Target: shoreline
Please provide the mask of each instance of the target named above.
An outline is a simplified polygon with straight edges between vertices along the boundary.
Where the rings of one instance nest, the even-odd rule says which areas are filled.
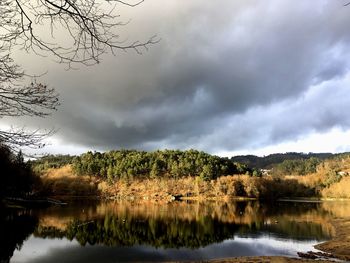
[[[338,259],[343,260],[350,261],[350,217],[345,218],[335,218],[330,221],[331,225],[335,228],[335,236],[330,240],[313,246],[317,249],[333,255]]]
[[[249,201],[286,202],[311,203],[334,202],[350,202],[350,199],[342,198],[330,198],[308,197],[279,198],[274,200],[272,199],[260,199],[255,197],[235,196],[191,196],[173,195],[169,194],[166,196],[154,196],[156,195],[144,196],[142,197],[138,195],[122,196],[123,195],[118,196],[112,195],[109,196],[101,194],[102,195],[79,195],[75,196],[67,195],[49,195],[42,198],[50,198],[63,201],[90,200],[118,201],[148,201],[161,202],[184,201],[182,202],[191,201],[223,201],[221,202],[230,201]]]

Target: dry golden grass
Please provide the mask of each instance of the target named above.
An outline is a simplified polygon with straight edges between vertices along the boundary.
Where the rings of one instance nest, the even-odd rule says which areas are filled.
[[[318,196],[324,198],[341,198],[350,199],[350,177],[348,176],[343,177],[339,182],[335,182],[329,181],[329,174],[333,173],[333,174],[341,172],[350,174],[350,156],[346,156],[340,159],[333,159],[327,160],[322,163],[318,165],[316,173],[303,176],[285,176],[285,179],[291,179],[295,180],[300,184],[302,184],[310,188],[316,189]],[[332,184],[325,188],[323,188],[324,184],[328,184]]]
[[[204,181],[197,177],[185,177],[177,179],[169,178],[144,179],[122,180],[118,180],[112,184],[102,181],[98,184],[98,188],[103,196],[118,199],[135,199],[158,200],[168,200],[178,196],[184,199],[207,200],[228,200],[232,198],[257,198],[274,199],[277,197],[290,197],[311,196],[314,192],[304,185],[292,179],[284,180],[276,180],[271,177],[260,178],[240,175],[235,175],[231,176],[225,176],[209,181]]]
[[[72,169],[71,165],[67,165],[60,168],[55,169],[55,168],[48,169],[46,173],[41,177],[44,179],[60,179],[65,177],[70,178],[76,177],[73,172]]]
[[[318,173],[311,174],[303,176],[299,176],[293,175],[285,176],[285,179],[289,179],[296,180],[300,183],[306,186],[311,187],[315,187],[321,185],[323,181],[324,182],[326,178],[326,174],[322,172],[318,172]]]
[[[97,180],[88,176],[75,176],[70,165],[69,165],[56,169],[50,169],[43,175],[41,177],[43,185],[41,186],[43,187],[42,191],[47,194],[53,196],[95,196],[99,194],[97,186],[98,182]]]
[[[281,197],[309,197],[340,198],[350,198],[350,177],[344,177],[339,183],[334,183],[329,187],[324,189],[322,185],[327,181],[327,177],[330,171],[341,171],[345,172],[350,171],[350,157],[345,157],[342,159],[326,161],[319,166],[316,173],[303,176],[286,176],[277,180],[271,177],[267,176],[260,178],[241,175],[224,176],[210,181],[204,181],[197,177],[182,177],[177,179],[165,177],[151,179],[141,178],[118,180],[111,184],[105,180],[87,176],[75,176],[70,165],[55,169],[49,169],[42,177],[44,190],[51,195],[82,196],[101,196],[109,198],[124,199],[137,199],[168,200],[176,196],[182,196],[183,198],[203,200],[210,199],[227,200],[234,197],[275,199]]]
[[[323,189],[321,193],[323,197],[328,198],[342,198],[349,199],[350,197],[350,177],[344,177],[338,182],[333,184],[327,188]]]

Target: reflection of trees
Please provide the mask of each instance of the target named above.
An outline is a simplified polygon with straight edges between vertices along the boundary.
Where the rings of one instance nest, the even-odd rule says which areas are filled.
[[[172,248],[186,247],[191,248],[197,248],[220,242],[226,239],[236,236],[255,237],[268,234],[279,237],[302,240],[327,239],[329,234],[324,232],[321,225],[313,222],[301,222],[297,220],[299,215],[316,213],[317,205],[313,204],[296,206],[294,210],[290,205],[278,205],[271,210],[257,203],[238,202],[235,206],[224,205],[219,209],[223,212],[222,217],[218,216],[218,211],[216,205],[190,204],[173,204],[168,206],[150,205],[145,208],[125,204],[121,205],[113,204],[112,209],[108,206],[101,210],[105,213],[89,218],[72,220],[64,230],[47,226],[40,226],[34,234],[41,237],[76,239],[81,245],[92,244],[101,244],[109,246],[119,246],[150,245],[155,247]],[[192,210],[192,218],[188,212]]]
[[[33,233],[36,237],[47,238],[66,238],[70,240],[76,239],[81,245],[92,244],[99,244],[109,246],[121,246],[146,245],[165,248],[197,248],[220,242],[236,236],[245,237],[258,237],[264,235],[297,240],[321,240],[329,237],[328,229],[324,227],[325,218],[334,210],[332,206],[327,206],[328,211],[323,207],[327,204],[318,204],[314,203],[304,204],[283,203],[263,204],[256,202],[210,203],[192,203],[176,202],[169,204],[117,203],[100,203],[90,204],[77,203],[76,206],[58,207],[31,211],[0,208],[0,263],[9,262],[16,248],[20,248],[25,240]]]
[[[174,248],[186,247],[191,248],[196,248],[223,241],[225,239],[232,237],[237,230],[238,226],[234,224],[224,223],[205,217],[198,221],[187,221],[178,219],[174,220],[169,220],[153,219],[145,220],[141,218],[134,218],[128,220],[108,215],[102,220],[88,222],[74,221],[70,223],[65,231],[58,230],[53,228],[38,228],[36,235],[43,237],[65,237],[71,240],[76,239],[81,245],[90,244],[102,244],[110,246],[131,246],[141,244],[151,245],[155,247]]]
[[[287,221],[283,221],[276,224],[267,225],[266,230],[270,233],[274,233],[276,237],[280,237],[283,238],[287,236],[290,238],[300,240],[311,240],[309,239],[318,240],[324,240],[330,237],[327,233],[324,233],[322,229],[322,225],[315,223],[310,222],[306,223],[305,222]]]
[[[1,206],[0,209],[0,262],[9,262],[12,256],[14,251],[22,246],[24,240],[28,238],[29,235],[33,233],[38,223],[38,220],[24,211],[20,211],[9,209],[5,209]]]

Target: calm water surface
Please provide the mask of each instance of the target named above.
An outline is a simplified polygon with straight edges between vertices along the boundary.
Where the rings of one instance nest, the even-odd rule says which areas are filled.
[[[350,209],[350,205],[331,203],[319,203],[279,202],[267,204],[256,202],[242,202],[220,203],[215,202],[197,203],[174,202],[167,204],[130,203],[126,202],[102,202],[94,203],[80,202],[61,207],[52,207],[45,209],[30,209],[26,210],[10,209],[1,209],[1,244],[0,262],[82,262],[86,263],[97,262],[199,260],[240,256],[265,255],[273,255],[296,256],[296,252],[314,250],[312,245],[331,238],[333,228],[327,223],[328,219]]]

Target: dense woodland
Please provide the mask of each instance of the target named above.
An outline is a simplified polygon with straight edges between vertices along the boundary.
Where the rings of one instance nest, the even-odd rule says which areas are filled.
[[[314,173],[317,171],[317,167],[322,161],[321,159],[314,157],[310,157],[312,158],[304,159],[288,159],[274,165],[271,170],[271,174],[275,176],[292,175],[304,175]]]

